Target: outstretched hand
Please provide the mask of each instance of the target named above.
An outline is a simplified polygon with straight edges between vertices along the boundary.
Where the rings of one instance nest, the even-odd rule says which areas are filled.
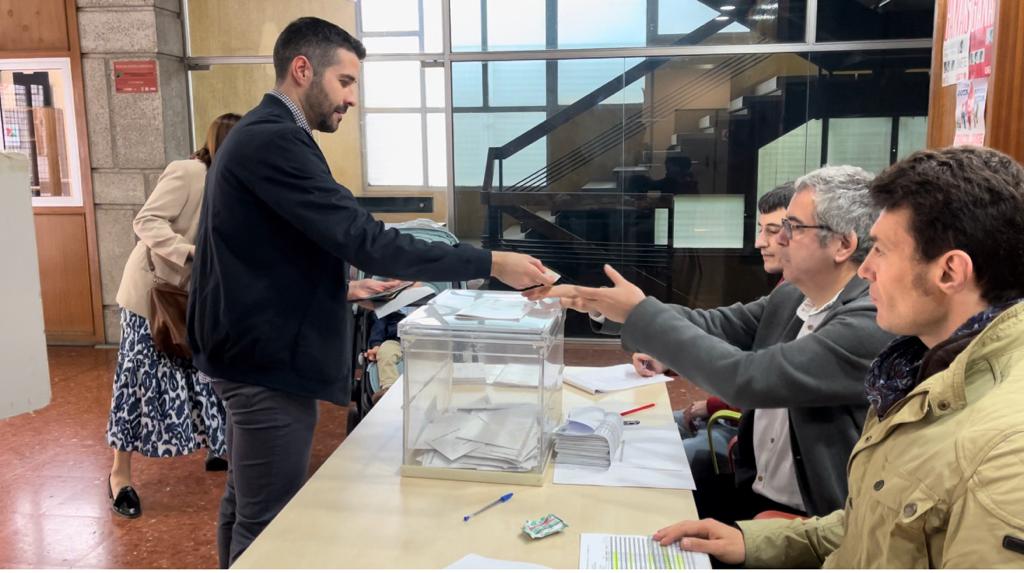
[[[606,264],[603,269],[612,282],[614,286],[596,288],[573,285],[561,285],[549,287],[540,287],[526,291],[523,295],[532,300],[553,297],[559,298],[563,307],[571,308],[580,312],[598,313],[615,322],[623,323],[635,307],[646,298],[641,289],[627,280],[611,266]]]

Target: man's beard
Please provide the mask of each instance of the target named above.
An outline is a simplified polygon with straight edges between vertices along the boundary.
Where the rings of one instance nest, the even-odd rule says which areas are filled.
[[[320,80],[314,79],[305,97],[304,108],[309,111],[312,129],[326,133],[331,133],[337,130],[340,122],[336,123],[332,121],[333,114],[337,112],[343,113],[347,111],[348,105],[336,106],[332,105]]]

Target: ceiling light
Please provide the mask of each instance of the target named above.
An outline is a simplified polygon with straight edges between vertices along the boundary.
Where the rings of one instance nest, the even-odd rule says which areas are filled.
[[[727,4],[728,5],[723,5],[718,8],[722,11],[731,11],[736,9],[736,6]]]
[[[723,15],[715,18],[716,21],[724,21],[732,19],[728,16]]]

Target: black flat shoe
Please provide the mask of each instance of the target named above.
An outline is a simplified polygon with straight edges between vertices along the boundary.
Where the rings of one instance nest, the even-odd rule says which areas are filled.
[[[227,471],[228,467],[228,461],[224,458],[213,456],[208,456],[205,461],[205,470],[208,472],[218,472]]]
[[[125,486],[120,489],[116,497],[113,495],[108,476],[108,495],[112,502],[111,507],[112,511],[119,515],[130,519],[134,519],[140,517],[142,511],[140,498],[132,486]]]

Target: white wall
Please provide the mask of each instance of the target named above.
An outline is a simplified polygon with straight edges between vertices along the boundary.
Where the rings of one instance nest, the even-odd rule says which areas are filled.
[[[12,153],[0,153],[0,243],[3,247],[3,277],[0,281],[0,419],[42,408],[49,403],[51,394],[44,329],[43,314],[35,232],[29,187],[29,161],[24,155]]]

